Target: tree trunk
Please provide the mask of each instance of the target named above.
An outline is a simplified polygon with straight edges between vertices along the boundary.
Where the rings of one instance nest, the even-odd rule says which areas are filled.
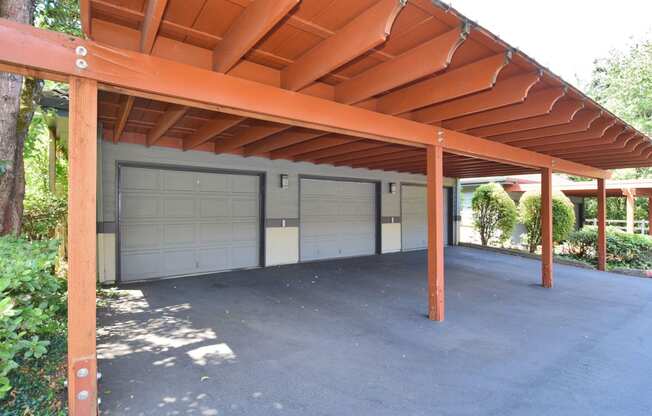
[[[0,234],[20,234],[25,186],[23,155],[24,143],[42,88],[42,82],[37,80],[29,79],[25,81],[25,89],[23,90],[23,77],[14,74],[0,73]],[[33,24],[33,0],[0,0],[0,17],[26,24]]]

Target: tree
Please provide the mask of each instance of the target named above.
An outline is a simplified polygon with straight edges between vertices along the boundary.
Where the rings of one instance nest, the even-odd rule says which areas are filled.
[[[521,196],[519,203],[519,212],[520,222],[525,226],[526,232],[526,240],[529,252],[534,253],[536,249],[541,243],[541,193],[532,191],[526,192]],[[575,222],[575,214],[573,204],[562,192],[555,192],[553,195],[552,205],[553,227],[553,242],[559,242],[565,240],[573,229]]]
[[[479,186],[474,192],[472,200],[472,205],[474,221],[474,226],[480,235],[482,245],[486,246],[492,238],[496,238],[500,241],[503,242],[509,238],[515,226],[517,217],[517,212],[516,205],[505,190],[499,184],[493,183],[489,183]]]
[[[27,78],[14,74],[0,72],[0,235],[20,233],[23,211],[23,202],[25,194],[25,177],[23,153],[27,134],[39,101],[43,87],[43,81],[32,78]],[[78,5],[77,0],[0,0],[0,17],[26,24],[35,24],[39,26],[78,35],[80,35]]]

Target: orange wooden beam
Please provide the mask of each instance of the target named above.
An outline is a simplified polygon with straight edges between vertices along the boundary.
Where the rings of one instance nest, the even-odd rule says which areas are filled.
[[[488,159],[496,157],[499,161],[536,168],[550,166],[554,163],[565,166],[564,172],[580,176],[607,177],[609,172],[528,151],[465,135],[456,136],[454,132],[421,123],[274,87],[152,56],[110,47],[6,20],[0,18],[0,37],[8,44],[18,44],[24,47],[0,48],[0,65],[20,73],[35,73],[56,77],[78,75],[101,82],[100,87],[132,95],[141,96],[191,105],[231,114],[311,128],[328,132],[418,147],[424,147],[436,143],[438,131],[456,138],[441,145],[448,151]],[[84,46],[88,52],[84,58],[88,64],[85,69],[78,68],[75,63],[79,58],[75,52],[76,46]],[[502,155],[495,151],[502,148]]]
[[[623,133],[624,127],[620,125],[616,124],[606,130],[600,137],[596,137],[589,139],[577,140],[570,142],[554,143],[557,141],[552,139],[550,144],[539,146],[535,146],[531,149],[541,152],[542,151],[559,151],[559,149],[563,149],[572,153],[572,149],[583,148],[587,146],[598,149],[594,146],[599,145],[611,144],[614,143],[619,136]]]
[[[520,140],[524,140],[535,139],[568,134],[584,132],[588,130],[593,122],[597,120],[602,114],[601,110],[583,109],[577,113],[570,123],[540,128],[524,131],[520,131],[504,134],[491,136],[490,139],[503,143],[508,143]]]
[[[511,58],[511,52],[497,54],[493,56],[448,72],[436,77],[422,81],[383,96],[376,103],[377,110],[383,113],[395,115],[400,114],[419,108],[435,104],[492,88],[500,71],[508,64]]]
[[[326,157],[318,159],[316,163],[336,163],[344,161],[354,160],[359,158],[390,153],[407,149],[402,146],[392,145],[388,145],[383,143],[379,143],[379,146],[375,148],[359,151],[354,151],[347,154]]]
[[[598,233],[597,249],[598,265],[598,269],[602,271],[606,271],[607,244],[606,246],[606,194],[605,179],[598,179],[597,184],[597,201],[598,209],[597,213]]]
[[[405,1],[393,0],[381,0],[346,25],[332,36],[326,39],[305,53],[281,71],[281,78],[283,88],[295,91],[305,87],[337,68],[384,42],[389,35],[395,19],[405,5]]]
[[[87,39],[91,39],[91,6],[91,0],[79,0],[80,16],[83,34],[85,35]]]
[[[542,253],[541,257],[542,265],[542,286],[546,288],[552,288],[553,284],[553,260],[554,252],[553,229],[552,194],[552,169],[548,168],[541,169],[541,247]]]
[[[243,153],[248,156],[260,155],[301,143],[327,135],[323,132],[305,129],[291,129],[278,133],[267,138],[246,146]]]
[[[297,161],[317,161],[324,158],[348,154],[354,152],[376,148],[383,145],[383,143],[367,141],[358,141],[360,142],[349,143],[342,145],[303,154],[297,155],[294,160]]]
[[[428,262],[427,266],[428,288],[428,315],[430,320],[441,321],[445,320],[444,259],[444,236],[443,232],[444,220],[443,212],[444,208],[443,193],[443,150],[441,146],[428,146],[427,151],[427,196],[428,236]]]
[[[219,114],[219,116],[213,120],[211,120],[206,123],[193,134],[189,137],[185,138],[183,144],[183,150],[190,150],[196,148],[209,141],[230,128],[235,126],[243,121],[243,117],[226,114]]]
[[[514,132],[543,128],[553,126],[568,125],[584,106],[584,102],[576,100],[570,101],[557,101],[554,105],[550,113],[542,115],[520,119],[508,122],[476,128],[469,131],[470,134],[480,137],[485,137]]]
[[[122,135],[135,100],[134,96],[127,95],[122,97],[116,120],[114,129],[113,142],[117,143]]]
[[[147,0],[145,15],[141,27],[141,35],[140,48],[141,52],[148,54],[152,51],[165,9],[167,5],[168,0]]]
[[[95,81],[76,78],[70,78],[69,142],[68,237],[68,403],[70,414],[74,416],[97,415],[96,306],[96,208],[97,162],[97,85]]]
[[[329,135],[324,137],[321,137],[306,141],[280,149],[272,151],[270,155],[270,159],[290,159],[297,155],[309,152],[323,149],[353,142],[358,139],[349,137],[336,135]]]
[[[461,131],[474,129],[480,127],[501,123],[547,114],[551,111],[556,102],[562,98],[565,94],[565,89],[559,87],[533,92],[523,103],[475,114],[462,117],[444,122],[442,126],[446,128]]]
[[[344,81],[335,87],[335,99],[340,102],[348,104],[354,104],[376,95],[445,69],[450,63],[454,53],[467,37],[470,27],[466,24],[459,28],[451,30],[418,46],[391,60],[379,64],[349,80]]]
[[[425,152],[420,149],[406,149],[398,152],[364,158],[357,159],[350,165],[355,167],[362,166],[366,164],[372,164],[381,162],[386,163],[397,160],[405,159],[409,159],[413,157],[425,157]],[[337,162],[335,165],[338,166]]]
[[[492,89],[465,97],[417,110],[410,114],[413,120],[431,124],[446,120],[464,116],[513,104],[522,103],[526,98],[530,89],[541,79],[541,73],[537,72],[533,72],[513,77],[502,81],[498,81]]]
[[[223,153],[230,152],[242,147],[266,138],[291,128],[292,126],[274,123],[262,122],[262,123],[248,128],[231,137],[220,139],[215,145],[214,153]]]
[[[213,70],[220,72],[227,72],[282,19],[298,4],[300,0],[254,0],[240,15],[232,24],[214,49],[213,54]]]
[[[589,129],[583,132],[564,134],[533,139],[518,140],[514,142],[510,142],[510,145],[534,149],[541,145],[550,145],[574,142],[580,140],[595,140],[601,138],[609,128],[616,124],[616,120],[605,116],[604,116],[592,122]]]
[[[618,150],[624,150],[631,141],[636,139],[636,134],[619,128],[612,132],[604,136],[610,139],[604,142],[594,141],[592,145],[587,141],[578,142],[576,146],[575,143],[563,145],[558,145],[557,149],[548,149],[545,151],[560,157],[568,157],[573,158],[577,156],[597,156],[602,153],[606,152],[610,155],[618,154]],[[631,152],[630,156],[635,156]]]
[[[154,146],[160,138],[185,115],[189,108],[188,107],[171,104],[169,108],[157,121],[156,126],[149,131],[147,135],[147,146]]]

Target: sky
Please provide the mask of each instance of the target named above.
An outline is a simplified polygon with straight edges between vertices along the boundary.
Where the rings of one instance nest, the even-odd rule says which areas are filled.
[[[652,38],[652,0],[453,0],[446,0],[459,12],[487,29],[512,46],[519,49],[573,85],[583,88],[590,79],[593,63],[596,59],[608,57],[613,49],[625,50],[637,40]]]

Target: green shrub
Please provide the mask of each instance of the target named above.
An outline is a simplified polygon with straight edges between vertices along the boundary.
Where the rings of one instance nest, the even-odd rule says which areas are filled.
[[[520,199],[519,204],[519,218],[526,230],[526,242],[529,250],[532,254],[541,243],[541,196],[540,192],[525,192]],[[553,225],[553,242],[560,242],[565,240],[573,229],[575,222],[575,214],[572,202],[562,192],[555,192],[553,195],[552,207]]]
[[[624,232],[618,229],[609,227],[607,230],[607,262],[612,267],[620,267],[646,270],[652,268],[652,238],[646,235],[634,234]],[[587,226],[570,234],[567,241],[569,254],[574,257],[597,265],[597,227],[593,226]]]
[[[33,240],[54,239],[56,227],[65,221],[67,213],[67,198],[54,195],[47,192],[27,196],[24,202],[24,208],[22,228],[22,233],[29,239]]]
[[[506,241],[511,235],[516,224],[517,216],[517,212],[516,205],[505,190],[499,184],[493,183],[489,183],[480,186],[474,191],[472,202],[472,206],[474,222],[474,226],[480,235],[482,245],[486,246],[492,238],[496,238],[501,242]]]
[[[61,331],[60,317],[65,313],[64,281],[54,275],[58,243],[54,241],[44,241],[30,242],[24,239],[3,236],[0,240],[0,400],[11,388],[9,375],[18,365],[16,361],[22,359],[38,358],[47,352],[48,341],[44,339]]]

